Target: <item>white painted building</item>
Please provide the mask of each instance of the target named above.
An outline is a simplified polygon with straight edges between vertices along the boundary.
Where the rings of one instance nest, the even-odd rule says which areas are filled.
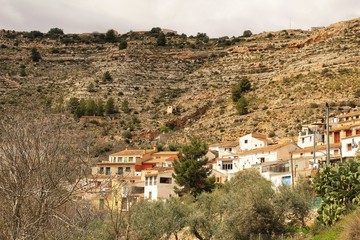
[[[360,142],[360,135],[354,135],[356,136],[346,137],[341,139],[341,147],[342,157],[347,158],[352,158],[356,156],[359,150]]]
[[[169,170],[158,170],[144,171],[144,199],[153,200],[168,199],[177,195],[174,191],[175,181],[172,176],[173,170],[167,169]]]
[[[239,153],[239,169],[241,170],[250,168],[254,165],[263,163],[268,162],[272,162],[282,160],[287,160],[291,158],[291,153],[299,148],[295,143],[291,142],[285,142],[277,144],[271,145],[264,147],[251,150],[243,151]]]
[[[252,133],[243,136],[239,138],[239,145],[240,151],[251,150],[258,148],[260,148],[265,147],[272,143],[272,140],[268,139],[265,135],[257,133]]]
[[[293,152],[293,158],[294,160],[303,159],[308,159],[309,161],[310,168],[317,168],[319,167],[318,163],[320,162],[324,162],[326,159],[326,145],[324,144],[320,144],[322,145],[317,145],[315,151],[315,156],[316,160],[314,163],[314,148],[313,146],[300,149],[297,150]],[[341,158],[341,145],[339,144],[330,144],[330,159],[337,159]]]
[[[303,126],[301,132],[300,131],[298,137],[298,141],[297,143],[299,147],[304,148],[314,146],[314,138],[315,140],[315,144],[322,143],[323,141],[323,136],[320,132],[316,131],[316,126],[311,127],[307,126]]]
[[[230,141],[232,142],[228,142],[213,144],[209,146],[209,150],[216,151],[218,152],[218,156],[219,158],[230,157],[237,153],[239,150],[239,143],[236,141]]]

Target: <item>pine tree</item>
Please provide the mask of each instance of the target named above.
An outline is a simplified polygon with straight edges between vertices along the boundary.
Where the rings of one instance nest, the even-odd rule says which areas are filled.
[[[114,99],[112,97],[108,98],[108,99],[105,106],[105,110],[106,114],[112,114],[116,112],[116,108],[115,106]]]
[[[180,188],[175,187],[175,191],[180,195],[186,194],[190,194],[196,198],[200,193],[205,192],[211,192],[215,185],[215,181],[214,177],[208,178],[211,173],[211,169],[204,166],[208,160],[205,154],[207,153],[208,149],[207,145],[198,138],[192,138],[190,144],[182,146],[181,150],[179,154],[179,160],[173,163],[174,167],[174,172],[173,176],[175,179],[175,181]]]
[[[166,44],[166,37],[164,33],[160,33],[157,39],[157,45],[160,46],[165,46]]]

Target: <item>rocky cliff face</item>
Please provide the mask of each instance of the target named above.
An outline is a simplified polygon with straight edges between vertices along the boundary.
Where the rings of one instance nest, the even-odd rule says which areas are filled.
[[[203,136],[208,142],[231,140],[245,133],[256,131],[267,133],[274,132],[280,136],[296,134],[296,128],[305,121],[323,116],[325,102],[331,102],[333,111],[341,111],[360,104],[354,94],[360,88],[359,57],[360,43],[360,19],[354,19],[314,31],[296,30],[285,30],[277,32],[266,32],[248,37],[212,39],[208,42],[196,37],[174,36],[167,36],[168,45],[164,47],[156,46],[156,38],[150,34],[132,32],[119,36],[127,41],[128,45],[127,49],[119,50],[118,43],[93,42],[94,34],[31,38],[24,33],[5,31],[0,32],[0,101],[4,109],[14,106],[24,106],[30,102],[36,102],[50,111],[63,112],[69,97],[103,99],[113,96],[118,106],[126,99],[132,111],[128,113],[121,112],[110,120],[106,130],[102,135],[120,139],[122,131],[130,128],[134,136],[144,136],[144,132],[154,132],[163,124],[175,129],[179,137],[188,134]],[[245,95],[249,102],[249,113],[241,116],[237,114],[230,97],[232,86],[242,77],[248,78],[254,88]],[[31,49],[37,47],[43,59],[34,63],[30,58]],[[113,76],[111,81],[102,80],[106,70]],[[171,115],[166,112],[170,105],[174,110]],[[20,74],[20,69],[25,67],[25,74]]]

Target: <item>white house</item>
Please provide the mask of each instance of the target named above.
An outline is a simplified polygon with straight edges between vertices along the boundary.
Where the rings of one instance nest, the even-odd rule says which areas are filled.
[[[238,153],[239,158],[238,163],[239,161],[239,169],[241,170],[250,168],[254,165],[263,163],[268,162],[272,162],[282,160],[287,160],[291,158],[291,153],[299,148],[295,143],[291,142],[282,142],[280,143],[250,150],[243,151]]]
[[[222,182],[225,180],[230,180],[233,176],[234,178],[235,174],[244,169],[239,168],[239,160],[238,158],[234,156],[234,157],[221,158],[217,158],[212,165],[213,172],[214,170],[218,173],[220,173],[220,175],[215,177],[221,177],[221,181],[219,179],[219,182]]]
[[[300,149],[297,150],[293,152],[293,158],[294,160],[303,159],[308,159],[310,167],[315,168],[319,168],[318,163],[320,162],[324,162],[326,158],[326,146],[327,145],[323,144],[321,145],[317,145],[315,149],[315,157],[316,161],[314,163],[314,147],[307,147]],[[330,144],[330,159],[337,159],[341,158],[341,145],[339,144]]]
[[[341,140],[341,149],[342,157],[347,158],[351,158],[356,156],[359,150],[360,142],[360,135],[354,135],[356,136],[346,137],[342,139]]]
[[[220,158],[233,156],[235,154],[239,151],[239,143],[236,141],[230,141],[232,142],[228,142],[213,144],[209,146],[209,150],[216,151],[218,152],[218,157]]]
[[[174,191],[175,181],[172,176],[173,172],[173,170],[168,168],[168,169],[163,168],[165,169],[159,169],[147,171],[143,171],[144,179],[144,199],[153,200],[169,199],[170,198],[176,196],[176,194]]]
[[[314,146],[314,144],[321,143],[323,142],[323,134],[318,131],[317,130],[317,126],[313,126],[311,127],[307,126],[303,126],[301,132],[299,132],[298,139],[298,143],[297,141],[298,146],[302,148]],[[314,141],[315,139],[315,143]]]
[[[257,133],[252,133],[243,136],[239,138],[239,145],[240,151],[251,150],[258,148],[259,148],[265,147],[274,142],[272,140],[267,138],[265,135]]]

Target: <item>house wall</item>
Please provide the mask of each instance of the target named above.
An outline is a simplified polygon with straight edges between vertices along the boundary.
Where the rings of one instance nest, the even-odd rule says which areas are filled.
[[[264,152],[261,152],[244,155],[240,155],[239,162],[239,167],[241,170],[245,169],[250,168],[255,164],[260,164],[261,162],[261,158],[264,158],[264,162],[275,161],[277,160],[277,151],[268,151]]]
[[[102,175],[118,175],[131,176],[135,175],[135,165],[133,164],[115,164],[117,165],[110,164],[112,165],[108,164],[104,163],[105,164],[97,165],[97,174]],[[118,174],[118,168],[122,166],[123,172],[122,174]],[[110,174],[107,174],[107,168],[110,168]],[[100,173],[101,167],[103,168],[103,173]],[[126,171],[126,170],[128,167],[130,171]]]
[[[262,176],[270,181],[271,181],[273,188],[277,188],[283,185],[291,185],[291,173],[277,174],[272,174],[271,172],[267,172],[265,173],[261,173]]]
[[[158,175],[157,194],[157,199],[168,199],[172,197],[176,196],[176,194],[174,191],[175,181],[176,180],[172,178],[172,172],[168,172],[166,173],[162,173]],[[164,178],[162,177],[171,178],[171,183],[161,183],[161,178]]]
[[[158,196],[158,190],[157,185],[158,179],[157,175],[153,175],[155,176],[149,176],[145,177],[144,195],[144,199],[155,200],[157,200]]]
[[[291,155],[290,153],[300,148],[294,144],[290,144],[278,149],[277,148],[278,155],[276,160],[287,160],[291,159]]]
[[[251,150],[257,148],[259,148],[267,146],[267,143],[256,138],[252,137],[252,135],[250,134],[243,136],[239,138],[239,147],[241,151],[247,150]]]
[[[341,142],[341,148],[342,156],[345,157],[355,157],[360,145],[360,136],[354,136],[354,137],[342,139]],[[351,148],[349,147],[350,145],[351,147]]]
[[[214,165],[213,163],[213,169],[223,174],[228,176],[235,173],[239,172],[239,171],[244,169],[240,167],[239,160],[238,158],[228,158],[226,159],[218,159]],[[232,165],[232,169],[223,169],[225,166],[226,163],[228,167],[230,163]]]
[[[221,158],[231,155],[236,154],[239,149],[239,148],[235,146],[236,147],[219,147],[219,152],[218,150],[219,156],[219,158]]]

